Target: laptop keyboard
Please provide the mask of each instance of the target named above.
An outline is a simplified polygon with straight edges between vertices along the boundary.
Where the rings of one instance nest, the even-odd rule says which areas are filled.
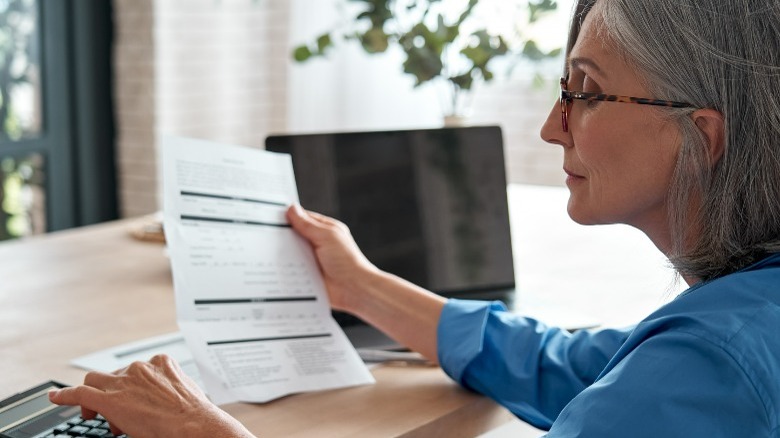
[[[116,436],[111,433],[108,423],[102,416],[98,415],[95,419],[89,420],[83,420],[80,416],[76,416],[56,426],[47,434],[41,435],[45,438],[129,438],[125,435]]]

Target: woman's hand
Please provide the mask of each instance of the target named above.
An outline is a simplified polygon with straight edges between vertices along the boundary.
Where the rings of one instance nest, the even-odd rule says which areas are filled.
[[[216,437],[243,438],[254,437],[239,422],[210,402],[196,384],[184,374],[178,364],[168,356],[158,354],[148,362],[136,362],[125,368],[111,374],[91,372],[85,376],[84,385],[51,391],[48,396],[53,403],[64,405],[82,406],[82,418],[91,419],[99,413],[109,421],[113,435],[125,433],[133,438],[186,436],[191,437]]]
[[[311,243],[321,270],[330,299],[331,306],[338,310],[355,311],[354,301],[359,298],[360,290],[365,287],[372,273],[379,273],[378,269],[365,258],[353,239],[347,226],[339,221],[317,213],[305,210],[296,204],[288,208],[287,217],[294,230]]]
[[[309,241],[313,248],[325,281],[333,308],[350,312],[376,327],[400,343],[422,354],[431,361],[437,361],[436,332],[439,318],[446,301],[441,297],[393,275],[381,271],[368,261],[356,245],[346,225],[334,219],[312,212],[306,212],[298,205],[288,208],[287,217],[295,231]]]

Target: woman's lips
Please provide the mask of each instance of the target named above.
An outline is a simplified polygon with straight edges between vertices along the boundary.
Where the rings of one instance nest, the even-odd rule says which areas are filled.
[[[568,184],[579,182],[585,180],[584,176],[575,173],[565,168],[563,169],[567,176],[566,181],[567,185]]]

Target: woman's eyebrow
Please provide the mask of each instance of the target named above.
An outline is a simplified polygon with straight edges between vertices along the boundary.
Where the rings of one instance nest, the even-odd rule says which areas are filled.
[[[585,57],[572,57],[574,58],[569,58],[568,62],[569,70],[583,66],[587,67],[597,73],[603,77],[606,77],[604,71],[600,68],[596,62],[589,58]]]

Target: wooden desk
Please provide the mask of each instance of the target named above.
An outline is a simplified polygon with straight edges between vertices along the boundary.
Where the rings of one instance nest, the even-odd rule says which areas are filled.
[[[84,371],[70,366],[69,361],[75,357],[117,345],[177,330],[170,268],[161,245],[136,241],[127,235],[133,221],[119,221],[0,245],[0,319],[4,327],[0,331],[0,398],[52,379],[75,385],[83,380]],[[514,418],[508,412],[488,399],[461,389],[437,368],[384,366],[374,370],[376,385],[291,396],[265,405],[229,404],[224,408],[257,434],[273,437],[345,437],[420,436],[473,437]]]

